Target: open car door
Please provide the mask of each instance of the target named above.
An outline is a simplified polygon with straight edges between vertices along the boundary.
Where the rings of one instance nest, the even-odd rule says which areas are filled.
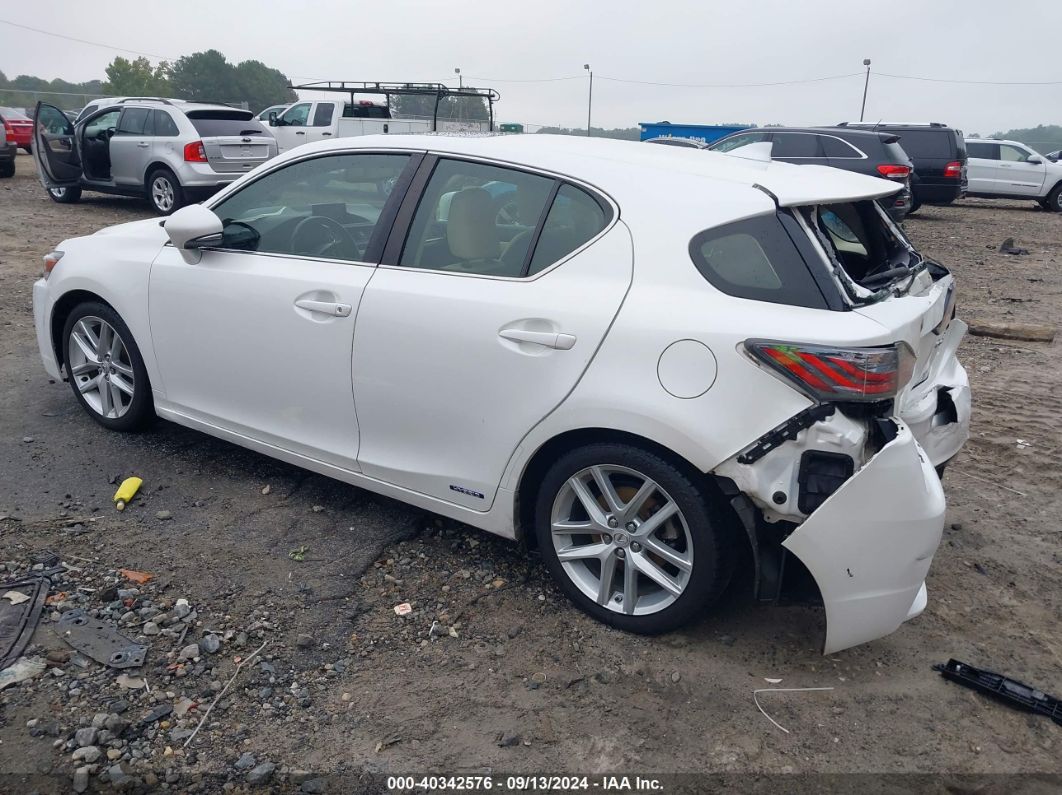
[[[36,162],[40,180],[45,187],[50,189],[78,186],[82,173],[82,164],[75,138],[75,128],[73,123],[59,108],[38,101],[34,115],[34,133],[33,156]]]

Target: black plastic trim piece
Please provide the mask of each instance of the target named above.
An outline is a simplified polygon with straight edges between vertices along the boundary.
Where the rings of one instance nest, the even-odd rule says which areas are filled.
[[[855,463],[851,456],[841,453],[817,450],[806,450],[801,456],[798,472],[798,493],[797,506],[802,513],[809,515],[816,510],[854,474]]]
[[[1062,703],[1059,699],[1031,686],[992,671],[977,668],[950,658],[947,663],[934,665],[933,669],[939,672],[944,678],[1004,701],[1017,708],[1049,717],[1062,726]]]
[[[425,156],[424,152],[414,152],[396,181],[375,226],[363,256],[363,261],[371,263],[378,263],[384,252],[384,248],[406,194]]]
[[[810,407],[802,411],[780,425],[764,434],[749,448],[737,457],[738,464],[753,464],[787,441],[795,440],[800,431],[807,429],[817,422],[833,415],[836,411],[836,405],[826,403]]]
[[[380,260],[381,265],[397,265],[401,255],[409,228],[423,193],[439,159],[436,155],[428,153],[424,156],[419,165],[404,196],[387,237]]]

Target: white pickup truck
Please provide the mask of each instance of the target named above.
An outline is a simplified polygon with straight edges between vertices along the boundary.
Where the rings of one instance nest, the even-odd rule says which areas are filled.
[[[387,105],[365,100],[358,102],[342,100],[313,100],[297,102],[278,115],[270,114],[269,125],[281,152],[315,141],[374,134],[430,132],[432,126],[431,119],[392,119]]]

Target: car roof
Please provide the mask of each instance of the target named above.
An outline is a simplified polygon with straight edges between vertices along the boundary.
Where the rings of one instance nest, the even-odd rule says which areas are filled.
[[[850,137],[854,139],[871,140],[876,139],[880,140],[890,135],[888,131],[859,128],[860,129],[852,129],[845,127],[822,126],[804,127],[772,126],[752,128],[729,134],[720,140],[745,133],[755,132],[770,133],[778,132],[789,133],[800,133],[830,135],[837,137]]]
[[[528,134],[477,136],[391,134],[354,137],[306,144],[282,155],[280,160],[331,150],[379,148],[417,150],[480,157],[553,172],[587,182],[623,201],[624,197],[640,203],[648,187],[668,188],[676,182],[694,180],[706,191],[727,194],[753,191],[771,196],[783,207],[884,197],[901,189],[895,182],[823,166],[790,164],[778,161],[765,161],[693,148],[669,146],[646,146],[641,142],[579,136]],[[633,179],[632,172],[641,172]]]
[[[890,128],[925,129],[954,130],[955,129],[946,124],[939,122],[889,122],[885,121],[871,122],[863,122],[852,121],[841,123],[835,126],[842,127],[868,129],[872,129],[881,127]]]

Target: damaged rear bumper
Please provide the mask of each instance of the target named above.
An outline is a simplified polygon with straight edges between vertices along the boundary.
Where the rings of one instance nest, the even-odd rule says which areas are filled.
[[[931,460],[906,424],[897,423],[897,436],[889,442],[789,535],[782,545],[798,557],[814,577],[826,608],[827,630],[824,653],[830,653],[885,636],[898,628],[902,622],[921,613],[927,602],[925,579],[943,531],[945,508],[944,492]]]

